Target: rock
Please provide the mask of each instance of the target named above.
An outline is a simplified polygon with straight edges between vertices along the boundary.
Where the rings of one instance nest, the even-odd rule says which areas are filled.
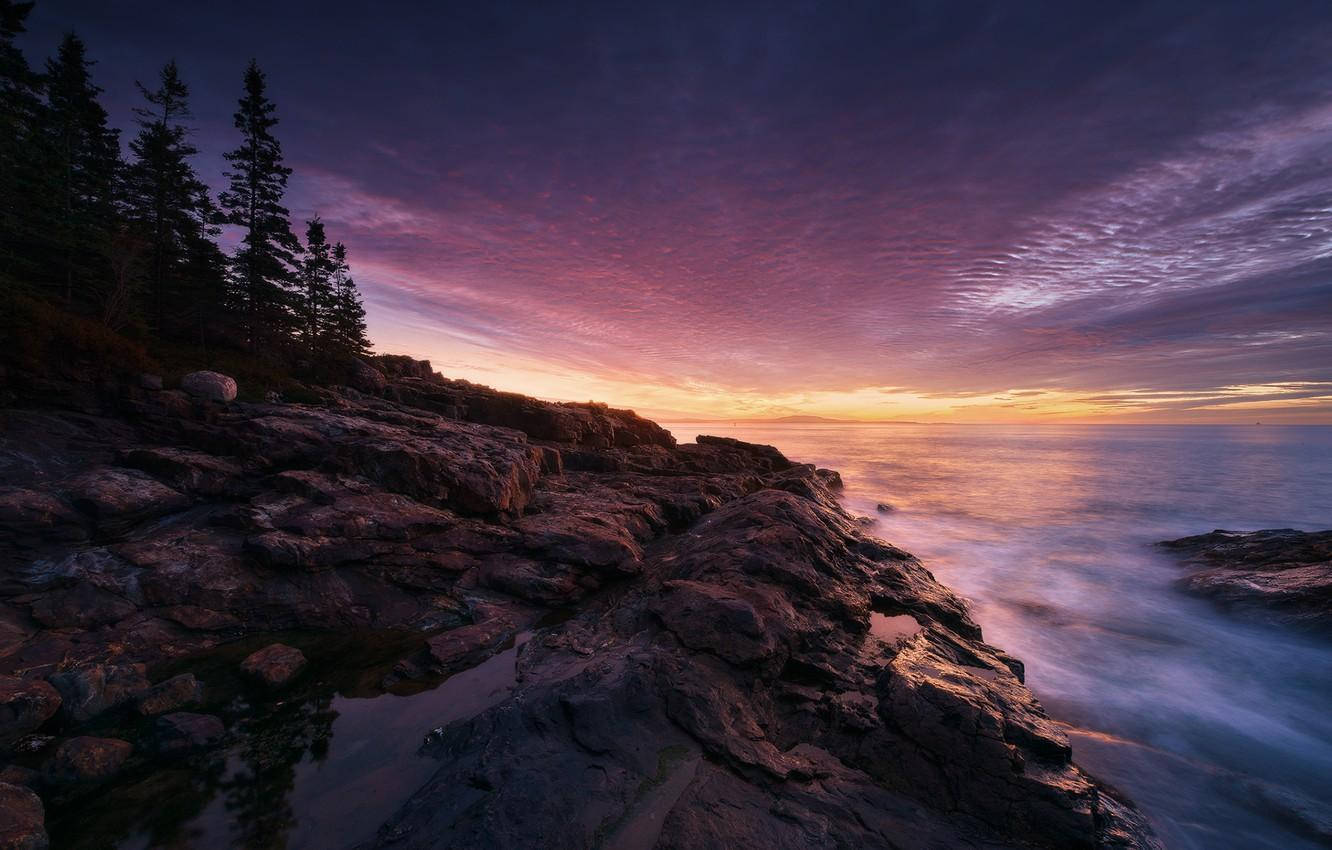
[[[13,764],[0,768],[0,784],[7,784],[28,787],[32,787],[40,781],[39,771]]]
[[[128,759],[134,747],[128,742],[118,739],[81,736],[63,742],[44,766],[43,771],[47,780],[54,783],[89,782],[103,781],[115,775]]]
[[[237,395],[237,385],[234,379],[220,373],[209,371],[196,371],[185,375],[180,382],[181,389],[195,398],[207,401],[226,403],[233,401]]]
[[[187,508],[191,501],[181,493],[168,487],[142,472],[105,466],[78,476],[64,483],[66,496],[74,506],[91,517],[102,531],[113,533],[129,525]]]
[[[139,376],[139,384],[142,389],[153,391],[159,391],[163,389],[163,380],[162,376],[148,373],[144,373]]]
[[[205,748],[218,742],[225,734],[225,728],[221,720],[215,716],[185,712],[176,712],[158,718],[153,728],[153,746],[160,755],[167,756],[183,755],[192,751]]]
[[[8,546],[20,548],[33,548],[44,545],[80,541],[88,536],[86,520],[77,510],[52,493],[18,487],[0,486],[0,531],[0,553]]]
[[[762,489],[723,504],[684,533],[661,539],[643,558],[642,583],[604,599],[555,636],[530,640],[518,657],[519,684],[504,702],[430,735],[425,752],[440,759],[440,770],[381,831],[377,847],[524,846],[538,842],[556,822],[569,846],[591,845],[651,829],[660,846],[879,846],[886,836],[912,836],[905,846],[1096,846],[1157,847],[1146,824],[1071,764],[1068,741],[1009,667],[1009,659],[985,644],[963,605],[910,556],[867,537],[835,503],[776,489]],[[869,635],[874,607],[908,610],[921,626],[910,638],[891,646]],[[654,801],[653,788],[671,788],[666,802]],[[457,643],[458,652],[470,652],[475,642]]]
[[[114,665],[94,664],[54,674],[48,680],[61,696],[61,713],[69,722],[81,724],[109,710],[128,704],[149,690],[151,686],[146,676],[146,667],[142,664]]]
[[[814,471],[816,475],[824,485],[833,490],[843,490],[844,484],[839,472],[831,469],[818,468]]]
[[[21,738],[37,730],[58,711],[61,705],[61,694],[47,682],[4,675],[0,675],[0,748],[10,748]]]
[[[82,581],[69,589],[56,591],[44,596],[33,603],[30,612],[35,621],[52,628],[78,627],[86,629],[117,622],[135,613],[137,609],[135,605],[119,595],[100,588],[88,581]]]
[[[225,494],[243,474],[241,468],[235,463],[202,452],[173,447],[136,448],[124,454],[124,461],[126,465],[149,473],[177,490],[208,496]]]
[[[406,377],[422,379],[430,379],[434,377],[434,372],[429,360],[417,360],[405,355],[378,355],[372,359],[382,372],[397,378]]]
[[[56,736],[47,734],[29,734],[17,740],[11,749],[16,755],[31,755],[42,752],[56,740]]]
[[[49,846],[44,820],[45,812],[40,798],[29,789],[8,783],[0,783],[0,850],[46,850]]]
[[[281,687],[289,682],[303,671],[307,663],[305,656],[300,650],[280,643],[275,643],[253,653],[244,659],[241,665],[241,671],[254,680],[270,688]]]
[[[153,686],[137,698],[136,707],[139,713],[146,716],[154,716],[203,702],[203,686],[192,673],[182,673]]]
[[[464,720],[432,732],[426,748],[438,770],[376,839],[399,847],[540,846],[555,827],[568,846],[791,846],[1153,847],[1149,831],[1129,808],[1072,763],[1068,741],[1021,682],[1021,663],[986,643],[964,604],[910,555],[874,537],[837,502],[837,473],[792,461],[773,448],[714,436],[683,446],[653,422],[603,405],[549,403],[441,377],[423,363],[375,357],[383,392],[309,387],[311,404],[206,404],[169,390],[148,394],[136,387],[78,393],[80,411],[7,411],[0,451],[0,547],[20,565],[0,576],[0,671],[51,669],[63,724],[133,722],[149,731],[136,743],[148,753],[179,755],[226,739],[220,718],[178,710],[199,702],[198,682],[188,673],[152,686],[144,666],[176,662],[231,640],[292,631],[358,634],[422,635],[419,647],[392,668],[371,642],[344,657],[345,674],[369,695],[411,679],[453,675],[486,663],[505,683]],[[291,682],[306,664],[298,650],[274,644],[245,659],[244,674],[269,687]],[[257,699],[244,746],[269,747],[265,724],[304,704]],[[11,731],[29,730],[50,713],[34,712]],[[149,718],[95,718],[133,707]],[[885,631],[884,619],[915,626]]]
[[[352,387],[362,392],[377,395],[383,392],[387,384],[387,379],[383,373],[369,364],[359,359],[353,361],[350,382]]]
[[[895,511],[895,507],[889,503],[879,502],[876,506],[876,510],[880,513],[889,513]]]
[[[1193,572],[1178,581],[1179,586],[1188,592],[1211,599],[1222,607],[1256,618],[1320,632],[1332,632],[1332,531],[1304,532],[1288,529],[1277,529],[1251,532],[1214,531],[1210,533],[1163,542],[1158,545],[1176,555]]]

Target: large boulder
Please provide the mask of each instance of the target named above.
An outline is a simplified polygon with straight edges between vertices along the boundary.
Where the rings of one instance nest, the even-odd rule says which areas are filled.
[[[61,704],[61,694],[47,682],[36,680],[26,680],[12,676],[0,676],[0,748],[7,748],[20,738],[36,730],[58,711]]]
[[[362,360],[356,359],[351,363],[351,372],[349,379],[352,387],[364,393],[375,395],[381,394],[387,385],[387,379],[382,372]]]
[[[234,379],[221,373],[204,370],[190,373],[181,378],[180,388],[193,397],[200,400],[225,403],[233,401],[237,395],[237,384]]]
[[[0,850],[46,850],[49,846],[44,820],[44,809],[39,797],[27,788],[7,783],[0,783]]]

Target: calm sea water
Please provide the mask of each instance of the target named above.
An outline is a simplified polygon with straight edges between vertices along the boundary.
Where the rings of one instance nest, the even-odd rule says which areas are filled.
[[[1069,724],[1076,759],[1091,772],[1126,792],[1153,821],[1169,848],[1324,848],[1332,843],[1332,641],[1316,641],[1279,628],[1242,622],[1172,588],[1180,567],[1150,546],[1153,542],[1212,530],[1287,527],[1312,530],[1332,527],[1332,427],[1224,426],[666,425],[682,442],[704,432],[775,445],[792,458],[840,470],[846,483],[844,501],[851,511],[878,518],[874,532],[921,557],[940,580],[970,600],[987,640],[1024,659],[1030,686],[1053,716]],[[875,511],[879,501],[896,508],[886,516]]]

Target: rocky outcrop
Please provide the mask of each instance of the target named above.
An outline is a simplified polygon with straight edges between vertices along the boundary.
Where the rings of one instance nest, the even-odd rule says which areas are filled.
[[[1163,542],[1158,545],[1174,554],[1191,571],[1177,583],[1185,591],[1207,598],[1228,609],[1256,618],[1332,634],[1332,531],[1304,532],[1286,528],[1247,532],[1217,530],[1210,533]]]
[[[629,411],[539,401],[440,377],[419,361],[375,358],[384,386],[321,392],[321,404],[160,404],[136,384],[102,413],[10,410],[0,464],[13,472],[0,496],[0,554],[13,564],[0,585],[0,668],[15,684],[13,735],[45,729],[79,741],[117,723],[134,732],[135,762],[196,754],[244,731],[206,700],[215,676],[244,673],[287,696],[311,684],[300,651],[272,641],[278,632],[420,635],[360,687],[421,689],[508,651],[518,657],[518,685],[483,712],[432,733],[425,749],[441,767],[379,833],[385,846],[1149,847],[1153,839],[1135,812],[1075,766],[1068,741],[1023,684],[1021,663],[985,642],[965,606],[909,554],[870,536],[837,502],[838,474],[791,461],[775,448],[708,436],[687,445]],[[225,665],[189,665],[243,637],[247,641]],[[249,686],[240,702],[260,712],[279,696]],[[23,688],[48,692],[48,702],[19,714]]]

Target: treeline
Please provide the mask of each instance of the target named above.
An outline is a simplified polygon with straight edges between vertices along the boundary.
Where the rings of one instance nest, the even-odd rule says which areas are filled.
[[[142,96],[127,154],[121,150],[120,131],[109,125],[83,41],[70,33],[42,69],[33,69],[15,43],[34,4],[0,0],[0,293],[7,302],[36,301],[102,324],[112,331],[149,342],[242,349],[271,359],[360,354],[368,351],[364,311],[342,242],[330,242],[318,217],[306,222],[302,240],[295,234],[283,199],[291,173],[273,130],[279,119],[267,95],[264,74],[254,62],[247,67],[235,116],[236,146],[225,155],[227,187],[214,197],[193,166],[198,151],[191,142],[189,90],[174,60],[167,63],[153,83],[137,85]],[[218,245],[225,226],[233,226],[240,239],[228,256]]]

